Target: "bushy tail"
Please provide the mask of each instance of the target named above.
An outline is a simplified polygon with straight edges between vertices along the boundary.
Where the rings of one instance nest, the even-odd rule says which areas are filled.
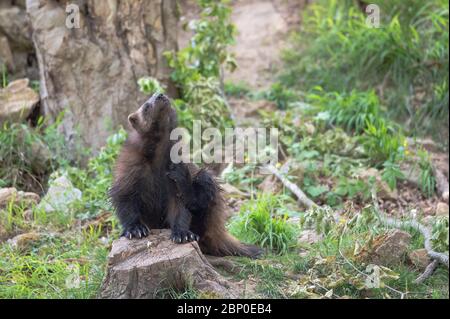
[[[209,207],[203,221],[203,230],[199,243],[201,249],[203,253],[215,256],[241,256],[253,258],[259,257],[262,253],[262,249],[256,246],[242,243],[230,234],[228,232],[225,226],[228,216],[228,210],[219,190],[214,201]]]
[[[214,237],[206,236],[200,239],[199,245],[203,253],[215,256],[240,256],[252,258],[257,258],[263,253],[262,249],[256,246],[242,243],[228,233],[227,232],[223,232],[219,234],[216,233]]]
[[[199,169],[194,166],[190,166],[189,170],[194,177],[193,182],[197,205],[193,212],[193,218],[191,224],[192,230],[201,237],[199,243],[202,253],[218,256],[243,256],[252,258],[256,258],[262,254],[262,250],[255,246],[241,243],[235,238],[227,232],[225,225],[229,215],[229,210],[226,204],[220,187],[217,182],[207,170]]]

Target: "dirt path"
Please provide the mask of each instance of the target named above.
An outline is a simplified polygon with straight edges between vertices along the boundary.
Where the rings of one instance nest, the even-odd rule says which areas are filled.
[[[281,51],[286,45],[289,31],[294,27],[298,25],[299,19],[299,12],[303,5],[304,1],[280,0],[265,0],[261,1],[251,0],[238,0],[233,2],[233,10],[232,19],[237,28],[238,32],[236,39],[236,43],[232,49],[238,63],[238,68],[235,72],[226,74],[226,79],[236,83],[242,82],[247,84],[253,89],[264,89],[269,87],[274,80],[274,76],[280,64],[280,55]]]
[[[237,83],[245,83],[252,89],[263,89],[269,87],[274,80],[274,76],[280,64],[280,55],[282,48],[286,46],[289,31],[299,24],[300,11],[308,0],[233,0],[232,5],[233,10],[232,19],[237,28],[236,44],[231,49],[234,54],[239,68],[232,73],[226,73],[225,79]],[[197,6],[193,0],[188,0],[181,4],[182,13],[181,22],[188,21],[198,16],[199,11]],[[179,44],[182,48],[187,44],[191,34],[180,30],[179,37]]]

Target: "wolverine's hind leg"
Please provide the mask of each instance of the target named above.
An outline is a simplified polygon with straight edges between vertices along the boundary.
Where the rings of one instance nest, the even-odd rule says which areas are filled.
[[[203,215],[208,209],[215,199],[220,196],[219,191],[219,187],[214,179],[209,172],[205,170],[201,170],[194,176],[192,184],[194,191],[195,196],[195,200],[192,204],[190,208],[194,215],[199,214]]]
[[[194,173],[188,166],[182,163],[178,164],[173,164],[173,162],[167,175],[175,184],[177,191],[177,195],[189,211],[194,215],[202,215],[206,212],[212,201],[216,198],[219,188],[210,173],[202,169]]]

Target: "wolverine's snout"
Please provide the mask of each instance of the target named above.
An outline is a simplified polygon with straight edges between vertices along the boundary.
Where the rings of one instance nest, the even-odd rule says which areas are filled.
[[[134,126],[137,122],[137,115],[134,113],[133,113],[129,115],[128,118],[129,123]]]

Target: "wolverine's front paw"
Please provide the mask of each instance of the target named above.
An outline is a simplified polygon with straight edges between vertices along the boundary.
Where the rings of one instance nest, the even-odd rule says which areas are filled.
[[[186,231],[182,230],[178,230],[174,231],[173,229],[171,236],[171,240],[175,243],[185,243],[199,240],[199,236],[195,234],[188,230]]]
[[[136,238],[140,238],[147,237],[149,234],[149,230],[145,225],[141,224],[136,224],[130,226],[125,229],[121,236],[129,239]]]

